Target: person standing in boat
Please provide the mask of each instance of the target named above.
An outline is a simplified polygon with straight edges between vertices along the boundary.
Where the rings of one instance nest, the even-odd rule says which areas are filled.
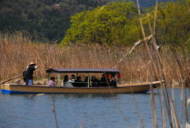
[[[23,77],[26,84],[27,85],[33,85],[33,72],[37,69],[37,65],[33,62],[31,62],[27,67],[25,71],[23,73]]]

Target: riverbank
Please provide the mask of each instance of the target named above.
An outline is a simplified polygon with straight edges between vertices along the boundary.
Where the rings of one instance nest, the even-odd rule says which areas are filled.
[[[104,46],[96,44],[88,45],[74,45],[62,47],[56,44],[47,44],[37,42],[33,42],[28,38],[24,37],[21,33],[16,35],[8,36],[4,36],[0,38],[0,60],[0,80],[3,80],[9,78],[18,74],[22,74],[23,70],[25,70],[27,64],[31,61],[35,61],[39,67],[35,73],[35,77],[40,78],[46,77],[45,69],[53,67],[60,68],[118,68],[121,72],[122,80],[131,82],[136,81],[150,81],[156,79],[153,71],[151,67],[152,62],[151,62],[145,49],[143,45],[138,47],[130,56],[125,57],[131,47],[113,46]],[[190,58],[187,51],[183,49],[174,50],[167,46],[162,46],[160,49],[160,54],[163,67],[163,71],[169,86],[172,81],[176,81],[181,83],[182,81],[189,80],[190,64]]]

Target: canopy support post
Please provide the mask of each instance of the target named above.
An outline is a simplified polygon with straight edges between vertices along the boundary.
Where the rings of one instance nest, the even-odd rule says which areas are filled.
[[[91,78],[89,74],[88,75],[88,88],[92,87],[91,86]]]
[[[58,74],[58,79],[57,86],[59,86],[60,88],[61,84],[61,76],[62,75]]]

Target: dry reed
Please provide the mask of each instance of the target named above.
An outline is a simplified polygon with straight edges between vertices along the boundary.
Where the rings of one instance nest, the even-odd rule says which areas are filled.
[[[18,33],[14,35],[1,35],[0,38],[0,81],[11,77],[17,74],[21,74],[30,61],[35,61],[39,67],[35,75],[36,77],[41,78],[46,77],[45,69],[52,67],[63,68],[110,68],[114,67],[120,69],[122,75],[123,81],[148,81],[150,77],[156,79],[150,68],[150,61],[145,49],[142,45],[135,49],[135,51],[129,56],[121,60],[123,61],[119,63],[117,62],[130,50],[129,47],[107,46],[103,46],[96,44],[76,45],[61,47],[59,45],[47,43],[32,42],[29,38],[25,37],[22,33]],[[160,51],[164,69],[163,70],[169,82],[178,81],[181,76],[181,70],[177,60],[176,62],[176,56],[182,61],[184,57],[179,52],[174,55],[170,48],[165,47]],[[189,68],[189,60],[182,63]],[[186,60],[190,59],[187,55]]]
[[[184,112],[183,110],[183,114],[185,117],[185,121],[181,120],[178,115],[177,113],[175,99],[173,94],[174,94],[173,90],[172,89],[172,93],[168,91],[167,85],[172,85],[171,82],[171,78],[173,81],[174,77],[171,76],[173,75],[167,74],[167,69],[166,67],[172,62],[177,65],[173,68],[178,69],[177,76],[178,81],[183,88],[184,89],[185,85],[187,86],[186,82],[187,83],[189,82],[189,78],[188,73],[189,75],[188,64],[188,57],[184,49],[182,49],[182,53],[178,54],[179,52],[180,51],[176,52],[176,47],[171,47],[171,51],[167,51],[168,53],[172,53],[174,56],[170,58],[170,62],[166,66],[165,56],[169,57],[168,56],[167,53],[164,57],[157,48],[157,42],[155,37],[156,31],[157,9],[158,7],[157,0],[154,12],[154,21],[150,21],[149,26],[149,30],[152,35],[153,35],[149,45],[147,41],[144,41],[144,46],[146,47],[146,51],[151,62],[149,69],[152,69],[152,74],[154,74],[156,78],[164,80],[165,82],[161,84],[161,88],[162,87],[159,91],[159,97],[161,109],[162,121],[162,127],[165,128],[168,123],[170,127],[171,128],[176,128],[185,127],[188,121],[187,99],[187,95],[185,90],[184,90],[185,94],[183,96],[183,101],[182,101]],[[157,128],[158,127],[157,122],[158,118],[157,120],[156,104],[153,90],[151,90],[151,97],[152,119],[153,117],[152,123],[152,127]],[[144,39],[146,34],[145,32],[144,27],[141,18],[139,18],[139,23],[141,27],[141,32]],[[136,0],[138,12],[139,16],[141,16],[141,12],[139,2],[139,0]],[[151,26],[151,22],[153,22],[153,27]],[[182,122],[186,122],[185,126]],[[171,68],[174,65],[170,65]],[[172,71],[175,72],[175,70]],[[152,79],[152,77],[149,78]],[[167,118],[164,117],[167,116]]]

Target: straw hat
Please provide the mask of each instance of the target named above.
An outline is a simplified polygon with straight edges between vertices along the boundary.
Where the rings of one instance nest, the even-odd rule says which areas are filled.
[[[34,65],[35,64],[32,60],[29,65]]]

